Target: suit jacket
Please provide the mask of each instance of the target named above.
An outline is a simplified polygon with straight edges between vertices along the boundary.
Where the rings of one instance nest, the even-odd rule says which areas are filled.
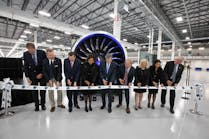
[[[32,57],[32,56],[28,51],[24,52],[23,56],[24,62],[24,68],[25,76],[31,80],[36,80],[36,76],[41,73],[42,73],[43,69],[42,70],[43,60],[46,59],[46,55],[44,51],[40,50],[36,50],[37,56],[37,60],[38,64],[36,66],[34,61]]]
[[[165,82],[165,75],[163,69],[161,67],[157,69],[159,70],[155,71],[155,67],[154,66],[150,66],[149,71],[150,72],[149,75],[149,85],[152,86],[153,86],[153,81],[157,83],[160,83],[158,82],[163,83]]]
[[[171,80],[171,78],[174,68],[174,64],[175,66],[174,61],[170,61],[168,62],[167,62],[164,69],[166,77],[167,80]],[[183,74],[184,66],[181,64],[179,64],[178,69],[176,74],[176,78],[174,83],[179,83],[179,82],[181,78],[182,72]]]
[[[141,83],[142,86],[148,85],[149,83],[149,69],[142,70],[141,68],[137,66],[137,68],[135,70],[135,79],[134,84],[136,87],[138,83]]]
[[[117,62],[116,64],[113,60],[110,65],[108,73],[106,71],[106,62],[101,63],[100,68],[100,77],[102,81],[103,79],[107,81],[109,83],[110,82],[114,83],[114,82],[116,79],[117,74],[116,76],[117,70],[116,72],[117,68]]]
[[[84,81],[86,80],[90,82],[91,83],[97,84],[96,83],[96,81],[98,73],[98,67],[95,63],[91,65],[87,62],[85,62],[81,67],[81,77],[82,85],[86,85]]]
[[[67,82],[68,78],[71,82],[77,82],[77,83],[79,82],[80,74],[80,67],[81,63],[79,59],[78,61],[77,57],[74,62],[73,67],[71,67],[70,61],[68,58],[64,60],[64,72],[66,80]]]
[[[134,75],[134,71],[135,71],[134,67],[130,67],[128,74],[128,83],[132,83]],[[125,73],[125,64],[121,64],[119,67],[119,77],[118,78],[124,79]],[[119,83],[120,83],[120,82],[119,81]]]
[[[58,58],[56,58],[55,57],[53,66],[54,70],[54,75],[53,75],[55,80],[61,82],[62,78],[62,64],[60,59]],[[50,80],[50,68],[51,68],[50,66],[49,59],[45,59],[44,61],[43,59],[43,73],[45,78],[47,82]]]

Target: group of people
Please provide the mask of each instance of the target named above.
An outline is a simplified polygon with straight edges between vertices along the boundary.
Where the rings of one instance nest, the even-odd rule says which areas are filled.
[[[161,67],[161,60],[156,60],[153,65],[149,67],[147,59],[142,59],[136,69],[132,66],[132,62],[130,59],[126,59],[125,63],[119,65],[112,60],[112,54],[106,54],[105,59],[98,67],[95,61],[95,57],[91,54],[87,56],[86,62],[82,63],[76,56],[74,52],[69,52],[68,57],[64,61],[64,71],[66,86],[87,86],[106,85],[110,86],[114,84],[131,86],[133,81],[135,86],[141,87],[142,86],[177,86],[181,78],[182,73],[184,68],[182,64],[183,58],[178,56],[174,61],[167,62],[164,71]],[[49,49],[45,52],[41,50],[37,50],[32,42],[26,44],[27,51],[25,52],[23,57],[24,61],[24,70],[26,78],[28,83],[32,85],[51,86],[61,86],[62,78],[62,63],[60,59],[55,56],[53,49]],[[119,97],[119,102],[116,107],[118,108],[122,106],[123,94],[125,94],[126,106],[126,112],[129,113],[131,112],[129,107],[130,95],[129,89],[124,89],[116,90],[106,89],[101,91],[102,100],[102,104],[101,109],[106,109],[106,96],[108,96],[107,109],[110,114],[112,111],[112,107],[113,97],[114,91]],[[77,91],[67,90],[68,104],[68,111],[72,112],[74,107],[80,109],[77,99],[78,95]],[[39,105],[41,104],[42,110],[46,110],[45,99],[46,91],[40,91],[40,96],[41,100],[39,103],[39,99],[37,91],[32,90],[33,99],[35,104],[35,111],[39,111]],[[84,95],[85,107],[85,112],[92,111],[92,95],[96,92],[93,90],[88,90],[84,91],[79,91],[81,93]],[[134,89],[135,93],[135,110],[142,109],[142,101],[143,95],[147,90],[145,89]],[[148,90],[148,101],[147,107],[150,108],[155,109],[155,103],[156,95],[159,89]],[[50,89],[49,94],[49,98],[51,107],[50,111],[54,113],[56,106],[54,96],[54,91]],[[170,112],[174,114],[175,90],[170,90]],[[57,107],[65,108],[62,102],[62,90],[58,90],[57,95]],[[166,98],[166,90],[162,90],[161,97],[161,107],[164,107]]]

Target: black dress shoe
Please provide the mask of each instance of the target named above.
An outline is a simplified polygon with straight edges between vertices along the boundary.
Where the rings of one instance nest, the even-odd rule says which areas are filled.
[[[173,109],[170,109],[170,113],[173,114],[175,113]]]
[[[79,105],[75,105],[76,108],[79,109],[80,109]]]
[[[119,104],[116,106],[118,108],[122,106],[123,105]]]
[[[164,106],[164,104],[161,104],[162,109]]]
[[[106,106],[101,106],[100,109],[104,109],[105,107]]]
[[[86,107],[85,106],[85,111],[88,112],[88,108]]]
[[[147,107],[150,108],[150,103],[148,103]]]
[[[46,110],[46,106],[44,104],[42,107],[42,110]]]
[[[155,108],[155,106],[153,104],[152,107],[153,111]]]
[[[72,112],[72,108],[69,108],[68,111],[71,112]]]
[[[112,109],[110,108],[108,108],[108,113],[111,113],[112,111]]]
[[[92,111],[92,107],[90,106],[89,105],[89,110]]]
[[[37,111],[35,112],[39,111],[39,107],[35,107],[34,111]]]

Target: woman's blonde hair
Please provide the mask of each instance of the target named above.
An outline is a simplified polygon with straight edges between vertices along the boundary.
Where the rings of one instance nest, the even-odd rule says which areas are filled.
[[[147,59],[141,59],[139,65],[140,69],[141,68],[142,63],[146,62],[147,64],[146,68],[150,67],[149,66],[149,63]]]

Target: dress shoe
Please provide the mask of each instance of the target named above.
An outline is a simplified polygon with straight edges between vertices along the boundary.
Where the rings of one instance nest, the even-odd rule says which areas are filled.
[[[85,111],[88,112],[88,108],[86,107],[85,106]]]
[[[138,106],[139,109],[142,109],[142,106]]]
[[[173,114],[175,113],[173,109],[170,109],[170,113]]]
[[[70,112],[72,112],[72,108],[71,107],[67,110]]]
[[[135,106],[135,110],[137,111],[138,109],[139,108]]]
[[[150,108],[150,103],[148,103],[147,107]]]
[[[162,109],[164,106],[164,104],[161,104]]]
[[[62,104],[57,106],[60,108],[64,108],[66,107]]]
[[[112,109],[110,108],[108,108],[108,113],[111,113],[112,111]]]
[[[89,105],[89,110],[92,111],[92,107],[90,106]]]
[[[126,111],[129,115],[130,111],[130,108],[126,108]]]
[[[43,104],[41,108],[43,109],[41,110],[46,110],[46,106],[44,105]]]
[[[39,107],[35,107],[34,111],[37,111],[35,112],[39,111]]]
[[[104,109],[105,107],[106,106],[101,106],[100,109]]]
[[[121,107],[121,104],[119,104],[116,106],[117,108]]]
[[[51,107],[50,112],[54,112],[55,111],[55,107]]]
[[[80,109],[80,106],[78,104],[74,106],[77,107],[75,108]]]
[[[153,111],[155,108],[155,106],[153,104],[152,107]]]

